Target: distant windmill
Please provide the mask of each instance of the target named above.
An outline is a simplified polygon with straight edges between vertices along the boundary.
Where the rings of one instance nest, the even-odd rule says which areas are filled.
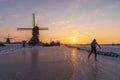
[[[8,33],[8,37],[5,37],[6,41],[6,43],[10,44],[12,42],[10,40],[15,38],[10,38],[10,35]]]
[[[34,45],[39,43],[40,42],[39,37],[39,30],[48,30],[48,28],[40,28],[36,25],[35,27],[35,14],[33,12],[33,28],[17,28],[17,30],[32,30],[32,36],[28,43]]]

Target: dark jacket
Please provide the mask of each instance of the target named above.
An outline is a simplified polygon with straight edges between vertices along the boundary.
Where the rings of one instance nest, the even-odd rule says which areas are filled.
[[[99,44],[94,40],[93,40],[91,44],[91,49],[96,49],[96,45],[97,46],[100,48],[101,48]]]

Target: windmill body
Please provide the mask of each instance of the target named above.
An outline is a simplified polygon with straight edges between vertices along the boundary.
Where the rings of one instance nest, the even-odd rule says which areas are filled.
[[[6,39],[6,43],[9,44],[11,43],[11,39],[15,39],[14,38],[10,38],[10,35],[8,33],[8,37],[4,38]]]

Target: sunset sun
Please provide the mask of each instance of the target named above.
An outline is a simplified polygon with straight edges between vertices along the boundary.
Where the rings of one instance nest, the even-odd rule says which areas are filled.
[[[72,40],[73,43],[76,43],[76,39],[74,37]]]

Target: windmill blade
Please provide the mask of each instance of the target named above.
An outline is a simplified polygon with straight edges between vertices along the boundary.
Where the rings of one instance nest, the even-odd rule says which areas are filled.
[[[13,39],[15,38],[11,38],[9,39]]]
[[[32,30],[32,28],[17,28],[17,30]]]
[[[39,30],[48,30],[48,28],[39,28]]]
[[[9,39],[6,37],[4,37],[4,39]],[[11,39],[16,39],[14,38],[8,38]]]

